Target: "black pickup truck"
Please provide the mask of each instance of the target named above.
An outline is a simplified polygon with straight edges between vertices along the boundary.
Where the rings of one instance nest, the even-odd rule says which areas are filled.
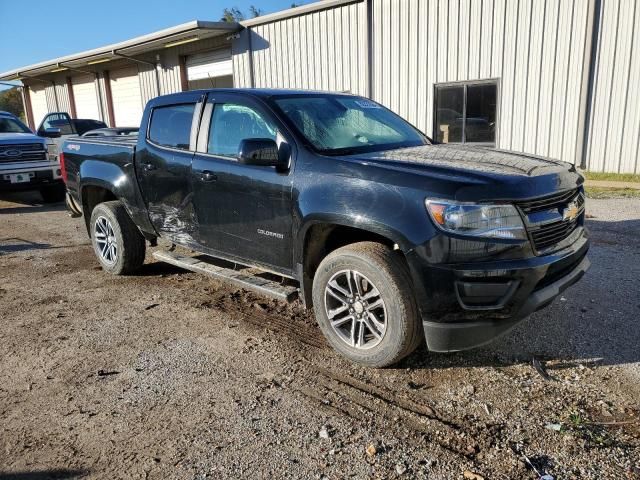
[[[147,104],[138,137],[71,138],[64,144],[62,158],[70,208],[84,219],[98,259],[105,270],[114,274],[131,273],[143,264],[146,244],[157,245],[157,240],[187,248],[157,248],[153,254],[158,259],[290,301],[298,296],[305,306],[313,306],[320,329],[334,348],[353,361],[376,367],[390,365],[412,352],[425,339],[431,351],[458,351],[486,344],[541,308],[581,278],[590,265],[586,256],[589,244],[584,223],[583,179],[571,164],[484,147],[436,144],[394,113],[368,99],[352,95],[286,90],[226,90],[184,92],[155,98]]]

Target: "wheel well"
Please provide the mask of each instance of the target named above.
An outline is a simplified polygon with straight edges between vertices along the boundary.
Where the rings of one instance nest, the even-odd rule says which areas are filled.
[[[82,209],[87,229],[89,229],[89,223],[91,218],[91,214],[96,205],[108,201],[117,200],[117,197],[109,190],[103,187],[95,186],[87,186],[82,189]]]
[[[370,241],[380,243],[394,249],[394,242],[386,237],[369,231],[347,226],[331,224],[317,224],[310,227],[305,236],[304,247],[303,273],[304,297],[305,303],[310,305],[312,284],[315,273],[320,263],[328,254],[337,249],[347,245],[364,241]]]

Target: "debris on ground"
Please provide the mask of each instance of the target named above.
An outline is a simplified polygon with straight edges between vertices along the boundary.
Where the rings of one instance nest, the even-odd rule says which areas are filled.
[[[404,474],[407,470],[407,469],[406,465],[402,464],[397,464],[395,467],[396,474],[399,475],[399,476]]]
[[[550,430],[557,431],[559,431],[558,432],[562,430],[562,425],[558,423],[549,423],[545,425],[545,428]]]
[[[101,377],[107,376],[116,375],[120,373],[119,371],[109,371],[102,369],[101,369],[97,371],[97,375]]]
[[[545,381],[549,381],[553,379],[552,378],[547,372],[544,365],[543,364],[539,359],[534,356],[532,359],[532,364],[535,369],[539,374]]]
[[[463,474],[464,478],[468,480],[486,480],[484,479],[486,478],[479,474],[473,472],[469,470],[465,470]]]
[[[370,457],[374,457],[377,453],[377,449],[375,445],[374,444],[370,444],[366,449],[366,454]]]
[[[329,439],[330,437],[329,431],[328,431],[327,427],[323,425],[320,430],[318,436],[322,439]]]

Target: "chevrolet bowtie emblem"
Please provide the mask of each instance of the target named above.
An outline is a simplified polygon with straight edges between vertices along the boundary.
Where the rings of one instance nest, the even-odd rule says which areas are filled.
[[[579,207],[576,201],[572,201],[574,202],[569,203],[565,209],[563,210],[562,215],[563,220],[573,220],[578,216],[579,212]]]

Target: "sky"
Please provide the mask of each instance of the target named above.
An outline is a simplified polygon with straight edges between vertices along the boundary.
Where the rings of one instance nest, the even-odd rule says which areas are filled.
[[[27,2],[20,0],[0,0],[0,73],[31,64],[125,40],[193,20],[219,21],[224,8],[237,7],[249,17],[249,6],[254,5],[266,14],[289,8],[294,0],[111,0],[105,2],[98,0],[34,0]],[[312,3],[309,0],[295,0],[296,4]]]

